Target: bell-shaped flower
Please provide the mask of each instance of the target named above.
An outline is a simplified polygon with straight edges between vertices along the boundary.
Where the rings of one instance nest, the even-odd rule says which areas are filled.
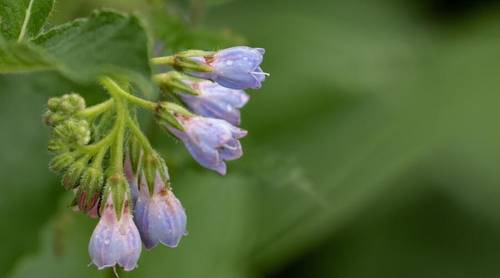
[[[243,154],[241,145],[238,139],[244,137],[248,132],[235,126],[223,120],[198,116],[193,116],[177,115],[177,122],[183,127],[183,131],[167,125],[168,130],[182,141],[195,160],[204,167],[215,171],[224,176],[227,170],[225,161],[234,160],[240,158]]]
[[[194,82],[186,81],[186,83],[194,89],[199,95],[195,95],[184,93],[179,94],[182,99],[190,109],[190,110],[199,115],[206,117],[221,119],[225,120],[234,125],[239,125],[241,120],[239,109],[243,107],[249,100],[249,96],[242,90],[237,90],[228,88],[221,86],[216,83],[209,81]]]
[[[197,62],[205,64],[211,67],[213,71],[207,72],[187,71],[187,73],[193,76],[212,80],[225,87],[235,89],[245,89],[250,88],[257,89],[261,87],[261,83],[265,80],[267,73],[263,72],[260,66],[263,60],[263,56],[266,51],[262,48],[252,48],[245,46],[238,46],[221,50],[217,52],[212,56],[200,57],[191,57],[191,60]]]
[[[122,213],[120,218],[118,219],[113,203],[111,193],[103,209],[102,215],[91,237],[89,244],[89,253],[93,264],[99,269],[103,269],[109,267],[121,266],[126,271],[130,271],[137,267],[137,262],[140,256],[141,250],[141,241],[139,232],[134,222],[128,205],[128,201],[124,204]]]
[[[151,195],[147,184],[147,180],[144,175],[141,176],[140,191],[134,212],[134,220],[139,230],[143,244],[147,249],[151,249],[160,243],[172,248],[177,247],[182,237],[187,234],[186,229],[186,213],[180,202],[171,190],[167,187],[158,173],[154,182],[153,192]]]

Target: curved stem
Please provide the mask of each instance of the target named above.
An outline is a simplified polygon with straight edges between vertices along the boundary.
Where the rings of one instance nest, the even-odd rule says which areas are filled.
[[[108,77],[105,77],[101,79],[102,84],[103,84],[111,95],[116,98],[123,98],[127,100],[129,102],[136,105],[149,110],[154,110],[156,107],[156,103],[135,96],[129,93],[124,90],[114,81]]]
[[[110,131],[111,132],[99,141],[93,144],[82,147],[82,151],[86,153],[93,154],[95,154],[101,150],[101,149],[109,147],[109,146],[112,142],[115,136],[117,131],[116,125],[115,123],[115,127]]]
[[[108,100],[93,106],[87,108],[83,110],[78,112],[77,115],[78,117],[82,117],[91,119],[94,118],[100,114],[105,112],[110,109],[113,105],[115,101],[111,98]]]

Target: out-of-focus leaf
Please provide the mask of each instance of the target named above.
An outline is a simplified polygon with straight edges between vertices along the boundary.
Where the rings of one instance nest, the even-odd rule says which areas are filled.
[[[404,5],[397,5],[392,1],[332,1],[311,8],[308,2],[255,1],[251,3],[239,2],[216,11],[211,19],[225,25],[230,24],[267,49],[263,69],[272,74],[244,114],[244,124],[248,122],[253,134],[254,143],[266,152],[265,146],[277,153],[283,153],[295,158],[316,193],[312,194],[287,187],[273,187],[270,182],[262,210],[276,212],[264,219],[260,247],[255,248],[258,262],[268,267],[276,266],[313,246],[357,216],[362,209],[389,190],[396,190],[390,185],[393,180],[433,154],[434,150],[452,141],[461,122],[456,119],[472,118],[473,112],[463,113],[470,104],[470,92],[478,93],[478,83],[459,88],[452,82],[445,86],[443,76],[470,68],[476,57],[463,64],[452,63],[465,60],[463,54],[477,52],[480,39],[467,38],[468,43],[451,57],[446,53],[455,44],[441,44],[445,40],[429,44],[427,25],[420,24]],[[475,96],[473,105],[479,107],[497,102],[494,96],[488,100]],[[275,29],[265,28],[277,22],[288,22],[281,25],[278,44]],[[247,160],[261,161],[262,156],[251,157],[254,150],[246,148]],[[460,87],[469,80],[470,75],[461,73],[450,82],[460,76]],[[498,27],[492,27],[483,38],[497,36]],[[352,100],[337,106],[338,94]],[[479,109],[483,117],[474,117],[473,123],[480,122],[489,110]],[[483,53],[484,57],[497,57],[492,48]],[[482,67],[474,68],[477,75],[483,75]],[[490,75],[479,80],[496,80]],[[497,43],[485,41],[484,45],[493,46]],[[297,38],[301,38],[308,43],[297,43]],[[489,88],[497,88],[499,84],[493,83]],[[499,72],[497,67],[489,73]],[[272,170],[262,174],[272,175]],[[483,88],[481,95],[488,94]]]
[[[54,28],[37,38],[34,42],[45,50],[56,59],[61,62],[59,69],[66,75],[75,80],[87,81],[94,81],[97,74],[116,73],[129,74],[145,83],[150,79],[150,71],[148,49],[148,38],[138,18],[134,16],[128,16],[110,11],[97,11],[88,18],[77,20]]]
[[[0,42],[0,73],[7,73],[24,72],[46,70],[56,69],[56,62],[38,48],[29,44],[21,43],[4,43]]]
[[[111,11],[98,11],[88,18],[76,20],[70,23],[56,27],[38,37],[33,41],[37,46],[14,43],[5,43],[0,45],[0,72],[7,73],[54,69],[67,78],[78,83],[94,83],[98,75],[105,74],[122,74],[132,77],[144,91],[150,91],[150,70],[148,50],[148,39],[139,19],[133,16],[127,16]]]
[[[7,82],[12,77],[0,76],[0,125],[3,131],[0,137],[0,167],[2,175],[2,194],[0,194],[0,217],[6,221],[0,230],[0,244],[5,251],[0,252],[0,276],[3,277],[12,267],[18,257],[37,248],[38,240],[38,229],[49,217],[55,210],[55,202],[62,190],[54,175],[47,170],[46,131],[40,119],[46,99],[43,95],[31,94],[31,83],[15,82]]]
[[[39,34],[42,29],[54,6],[55,0],[0,0],[0,30],[3,36],[7,39],[20,41],[27,38],[32,38]]]

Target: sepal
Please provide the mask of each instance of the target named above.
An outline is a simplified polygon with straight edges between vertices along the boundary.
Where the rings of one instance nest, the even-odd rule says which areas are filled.
[[[112,198],[116,214],[118,219],[120,219],[125,203],[128,203],[129,197],[129,191],[128,184],[126,179],[122,173],[115,173],[109,177],[106,182],[105,191],[103,197],[104,201],[110,196]]]
[[[145,155],[144,159],[143,174],[146,180],[146,183],[148,187],[149,192],[154,192],[154,188],[155,184],[157,178],[160,178],[163,183],[169,186],[170,180],[168,173],[168,169],[164,161],[159,154],[155,153],[149,153]]]

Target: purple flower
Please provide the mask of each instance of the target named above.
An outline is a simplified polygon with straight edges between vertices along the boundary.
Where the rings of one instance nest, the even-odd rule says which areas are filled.
[[[225,87],[235,89],[245,89],[250,88],[259,89],[267,74],[260,68],[265,50],[262,48],[252,48],[245,46],[239,46],[237,47],[228,48],[217,52],[212,56],[204,57],[191,57],[192,60],[206,64],[212,67],[213,71],[211,72],[187,72],[193,76],[212,80]]]
[[[182,237],[187,234],[186,229],[186,213],[180,202],[169,188],[166,188],[158,173],[155,182],[154,191],[152,195],[149,192],[148,186],[146,183],[146,178],[142,176],[141,181],[140,192],[134,212],[134,219],[140,233],[142,241],[146,249],[151,249],[160,243],[173,248],[177,247]]]
[[[211,169],[222,175],[226,175],[226,166],[225,161],[234,160],[240,158],[243,154],[241,145],[238,140],[246,135],[247,131],[236,127],[223,120],[203,117],[199,116],[194,116],[190,117],[177,115],[177,120],[183,126],[184,130],[182,131],[172,127],[168,127],[169,131],[171,132],[183,142],[196,161],[206,168]]]
[[[104,208],[103,213],[91,237],[89,244],[89,252],[92,262],[99,269],[116,266],[116,264],[124,268],[125,271],[130,271],[137,267],[137,262],[140,256],[141,250],[141,242],[140,235],[133,221],[128,204],[125,204],[121,218],[117,219],[111,195],[110,195]]]
[[[182,99],[194,113],[207,117],[221,119],[225,120],[234,125],[240,125],[240,112],[238,109],[242,108],[249,100],[249,96],[244,91],[231,89],[221,86],[216,83],[210,81],[192,82],[187,81],[185,82],[200,94],[196,96],[182,93],[180,95]]]
[[[124,174],[127,180],[129,187],[132,199],[132,203],[135,208],[135,205],[139,194],[138,187],[138,178],[136,172],[133,168],[132,163],[130,156],[131,155],[127,153],[124,164]]]

